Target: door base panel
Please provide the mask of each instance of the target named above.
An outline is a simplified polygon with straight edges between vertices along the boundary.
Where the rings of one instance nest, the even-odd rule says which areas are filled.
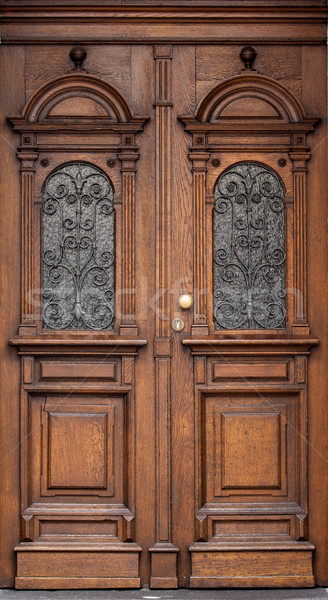
[[[53,548],[49,545],[22,544],[16,548],[17,554],[17,575],[15,582],[16,589],[72,589],[95,588],[140,588],[139,565],[139,554],[142,548],[136,544],[123,544],[115,548],[102,548],[98,546],[81,549],[81,544],[77,547],[68,547],[62,544],[60,548]]]
[[[315,584],[312,565],[313,546],[305,543],[300,543],[298,549],[296,541],[293,550],[268,548],[257,549],[243,548],[233,550],[229,549],[213,549],[209,550],[205,548],[201,551],[200,546],[205,544],[194,544],[191,549],[192,573],[190,584],[191,588],[236,587],[248,588],[253,587],[314,587]]]
[[[192,589],[209,588],[303,588],[311,588],[315,587],[314,578],[312,577],[289,576],[275,577],[270,576],[264,577],[235,577],[190,577],[190,586]]]
[[[40,577],[15,577],[15,589],[19,590],[28,589],[46,589],[50,590],[69,589],[116,589],[139,588],[141,587],[140,578],[86,578],[82,577],[70,578]]]

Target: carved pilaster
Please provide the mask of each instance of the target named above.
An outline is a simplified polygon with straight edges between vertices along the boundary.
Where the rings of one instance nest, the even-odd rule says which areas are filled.
[[[30,145],[28,148],[23,148],[16,154],[21,162],[21,185],[22,189],[21,198],[21,221],[22,243],[21,275],[22,279],[21,284],[21,324],[24,326],[32,325],[34,318],[34,312],[33,305],[29,304],[32,296],[32,291],[35,287],[35,275],[33,261],[33,228],[34,224],[33,217],[35,170],[34,162],[39,156]],[[25,139],[30,139],[23,136],[23,143]]]
[[[293,175],[294,199],[294,237],[294,287],[295,293],[293,329],[299,333],[306,334],[310,331],[307,321],[307,274],[306,247],[307,243],[306,236],[306,184],[307,162],[310,157],[310,153],[303,151],[292,151],[289,155],[293,163],[292,171]]]
[[[135,322],[135,219],[135,174],[136,170],[135,163],[139,157],[138,153],[132,149],[121,152],[118,156],[121,162],[122,182],[122,204],[123,208],[122,223],[122,292],[121,296],[122,302],[121,308],[122,320],[122,324],[120,328],[120,332],[130,335],[137,334],[137,330]],[[131,141],[129,137],[128,141]]]
[[[177,573],[177,548],[171,543],[171,490],[170,455],[171,371],[170,308],[170,270],[171,204],[171,121],[172,117],[171,88],[171,71],[172,47],[168,45],[154,47],[156,85],[155,94],[156,126],[156,190],[155,194],[156,206],[156,289],[158,301],[155,320],[156,340],[155,348],[156,374],[156,447],[157,451],[156,460],[156,544],[149,549],[151,553],[151,572],[150,587],[163,588],[173,588],[178,586]]]
[[[205,239],[206,225],[205,221],[206,217],[206,182],[207,162],[210,156],[208,153],[196,150],[191,153],[189,157],[192,162],[193,178],[193,220],[194,262],[193,268],[194,288],[194,323],[192,329],[192,333],[202,334],[208,334],[207,312],[206,273],[206,250]]]
[[[164,337],[170,335],[169,312],[169,297],[170,277],[169,266],[170,262],[171,206],[171,120],[172,116],[171,89],[171,70],[172,46],[155,46],[154,51],[156,75],[155,103],[156,117],[156,189],[155,193],[156,203],[156,289],[158,293],[158,308],[156,316],[156,337]]]

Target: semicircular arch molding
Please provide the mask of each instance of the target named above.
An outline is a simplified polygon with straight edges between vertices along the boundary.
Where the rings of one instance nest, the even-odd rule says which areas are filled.
[[[303,120],[305,114],[300,102],[291,91],[279,82],[263,75],[255,74],[243,74],[229,79],[218,85],[207,94],[200,103],[195,114],[196,119],[201,122],[216,122],[223,118],[244,118],[256,117],[266,119],[276,118],[289,123],[295,123]]]
[[[108,83],[93,75],[73,73],[56,78],[45,84],[36,91],[26,104],[23,113],[24,119],[29,122],[45,122],[49,120],[68,117],[78,119],[93,118],[98,117],[108,119],[118,123],[126,123],[132,120],[132,113],[126,101],[117,89]]]

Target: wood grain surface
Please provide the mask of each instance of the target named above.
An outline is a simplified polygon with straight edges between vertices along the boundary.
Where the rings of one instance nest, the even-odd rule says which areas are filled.
[[[211,0],[130,2],[89,0],[65,6],[61,0],[2,1],[2,37],[0,74],[2,154],[1,185],[1,239],[0,518],[0,586],[20,589],[151,588],[294,587],[328,586],[328,535],[327,372],[327,179],[326,2],[322,0]],[[114,188],[115,234],[115,319],[113,331],[42,330],[41,258],[42,196],[46,178],[62,164],[80,161],[102,168]],[[213,316],[213,210],[215,185],[220,175],[236,163],[247,161],[266,165],[279,176],[285,191],[287,316],[285,330],[216,330]],[[245,45],[253,45],[256,55],[251,66],[239,56]],[[81,67],[71,59],[73,46],[83,46],[86,56]],[[183,311],[177,300],[181,294],[191,294],[194,307]],[[170,324],[175,317],[184,321],[182,332],[174,332]]]

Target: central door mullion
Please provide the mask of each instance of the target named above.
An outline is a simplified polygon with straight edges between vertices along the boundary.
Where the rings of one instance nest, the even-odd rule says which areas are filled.
[[[171,473],[170,469],[171,455],[170,423],[171,419],[171,348],[170,325],[170,252],[171,230],[171,140],[172,112],[171,79],[172,45],[154,46],[155,72],[155,121],[156,133],[155,148],[156,162],[155,185],[156,219],[156,290],[157,308],[155,316],[155,332],[156,337],[154,346],[155,368],[156,441],[156,542],[149,550],[151,554],[151,569],[150,588],[178,588],[177,569],[177,556],[178,548],[172,544],[171,535]]]

